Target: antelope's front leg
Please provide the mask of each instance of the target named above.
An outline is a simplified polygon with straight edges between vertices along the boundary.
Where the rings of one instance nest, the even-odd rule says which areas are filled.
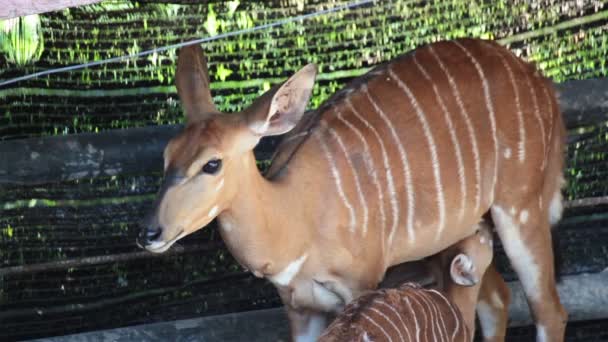
[[[304,309],[295,309],[287,306],[287,313],[290,324],[292,341],[297,342],[315,342],[327,326],[327,316],[325,313]]]

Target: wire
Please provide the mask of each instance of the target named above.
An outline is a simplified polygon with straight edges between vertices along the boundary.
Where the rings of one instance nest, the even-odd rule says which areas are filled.
[[[143,51],[138,53],[109,58],[103,60],[95,61],[47,70],[18,77],[0,82],[0,87],[41,76],[74,70],[110,63],[119,62],[131,59],[186,46],[203,43],[258,31],[274,27],[281,26],[288,23],[304,20],[319,16],[333,13],[357,7],[377,1],[378,0],[361,0],[334,7],[332,8],[288,18],[242,30],[233,31],[212,36],[179,43],[166,46]]]

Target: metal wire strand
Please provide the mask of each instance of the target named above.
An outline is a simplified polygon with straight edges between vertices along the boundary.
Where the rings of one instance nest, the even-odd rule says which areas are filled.
[[[46,70],[18,77],[0,82],[0,87],[26,80],[46,75],[75,70],[110,63],[119,62],[152,54],[191,45],[203,43],[254,32],[266,29],[281,26],[293,22],[306,20],[315,17],[351,9],[375,2],[376,0],[359,0],[335,7],[293,17],[282,19],[274,22],[261,25],[246,29],[238,30],[188,41],[165,46],[148,50],[133,54],[114,57],[102,60],[89,62]]]

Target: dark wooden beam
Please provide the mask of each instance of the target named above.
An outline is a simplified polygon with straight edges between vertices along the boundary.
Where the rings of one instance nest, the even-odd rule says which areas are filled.
[[[115,130],[103,132],[5,141],[0,143],[0,184],[39,184],[121,174],[139,174],[149,172],[162,172],[162,153],[168,141],[182,129],[182,125],[167,125],[121,130]],[[255,150],[257,159],[269,159],[280,137],[264,138]]]
[[[70,7],[75,7],[99,2],[102,0],[23,0],[6,0],[1,2],[3,6],[0,6],[0,19],[4,19],[42,13],[59,10]]]
[[[167,142],[181,129],[180,125],[168,125],[122,130],[113,130],[95,134],[91,133],[8,141],[0,142],[0,184],[37,184],[103,176],[109,176],[121,174],[139,174],[147,172],[162,171],[162,152]],[[571,128],[595,124],[608,120],[608,78],[566,82],[556,86],[560,94],[560,105],[567,127]],[[256,151],[256,155],[260,160],[269,158],[280,138],[263,139]]]

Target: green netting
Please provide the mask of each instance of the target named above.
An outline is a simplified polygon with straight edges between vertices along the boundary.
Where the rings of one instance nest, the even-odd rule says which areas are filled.
[[[368,67],[433,41],[465,36],[504,39],[520,56],[536,62],[545,74],[557,81],[605,76],[608,46],[605,1],[552,2],[542,1],[433,1],[391,0],[258,32],[212,42],[204,46],[208,54],[215,98],[219,108],[225,111],[239,111],[262,92],[306,63],[316,62],[321,71],[311,107],[315,107],[354,76],[362,73]],[[39,60],[22,66],[10,62],[6,53],[0,55],[0,79],[6,79],[41,70],[128,54],[185,40],[249,28],[287,17],[345,4],[346,0],[331,2],[302,0],[258,2],[235,1],[194,4],[187,2],[164,4],[151,1],[129,2],[106,1],[100,4],[40,15],[44,48]],[[175,50],[122,63],[116,63],[24,81],[0,90],[0,139],[8,139],[181,122],[181,116],[173,84]]]

